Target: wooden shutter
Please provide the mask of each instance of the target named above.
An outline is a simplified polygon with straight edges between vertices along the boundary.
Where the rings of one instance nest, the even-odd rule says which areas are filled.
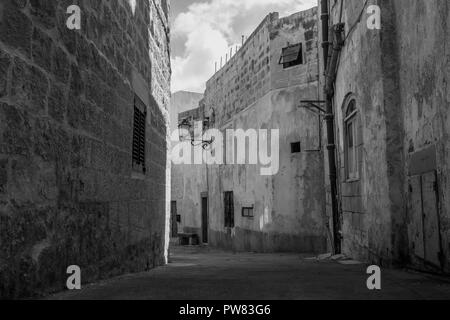
[[[135,97],[134,110],[133,138],[132,155],[133,162],[133,166],[138,166],[144,172],[146,171],[145,164],[146,156],[146,148],[145,150],[146,142],[146,108],[143,102],[139,98]]]

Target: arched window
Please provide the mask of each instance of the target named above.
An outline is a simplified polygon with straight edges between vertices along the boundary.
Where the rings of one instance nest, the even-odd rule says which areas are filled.
[[[345,158],[346,180],[352,180],[359,179],[359,164],[360,160],[358,156],[359,154],[358,150],[359,134],[358,134],[360,129],[358,121],[356,104],[356,100],[353,98],[345,105],[344,132],[345,154]]]

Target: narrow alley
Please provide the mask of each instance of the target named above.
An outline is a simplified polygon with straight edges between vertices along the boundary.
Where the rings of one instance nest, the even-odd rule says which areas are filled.
[[[178,310],[163,305],[162,299],[174,304],[202,300],[296,301],[290,304],[299,309],[296,300],[450,300],[450,0],[267,0],[261,1],[219,0],[0,0],[0,300],[155,300],[149,314]],[[318,309],[346,315],[354,311],[341,307]]]
[[[366,284],[366,264],[342,264],[329,259],[321,260],[311,259],[311,255],[234,253],[198,246],[200,247],[175,247],[171,252],[171,261],[167,266],[156,268],[149,272],[123,276],[83,287],[81,291],[69,291],[48,297],[51,300],[224,300],[263,300],[284,299],[288,300],[333,299],[446,299],[450,296],[450,281],[441,278],[419,273],[395,270],[382,269],[382,290],[368,291]]]

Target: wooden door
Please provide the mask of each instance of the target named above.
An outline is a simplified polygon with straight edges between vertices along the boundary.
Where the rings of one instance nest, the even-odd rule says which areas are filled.
[[[423,213],[424,246],[425,260],[437,266],[440,266],[440,259],[441,251],[440,236],[438,202],[437,183],[436,174],[433,172],[422,175],[422,180]]]
[[[203,243],[208,243],[208,198],[206,197],[202,197],[202,239]]]
[[[410,215],[409,224],[409,234],[414,251],[415,256],[427,263],[441,268],[441,239],[440,234],[439,211],[438,185],[436,171],[410,177],[409,183],[410,195],[409,193],[408,210]]]
[[[171,237],[177,237],[178,235],[178,230],[177,213],[177,202],[175,201],[171,201]]]

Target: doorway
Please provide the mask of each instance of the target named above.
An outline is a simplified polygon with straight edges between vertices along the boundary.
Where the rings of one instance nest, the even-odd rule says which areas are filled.
[[[414,255],[426,264],[440,268],[442,265],[442,255],[440,231],[438,185],[437,174],[435,170],[427,173],[411,176],[409,180],[409,200],[410,224],[409,229]]]
[[[173,238],[178,236],[178,223],[177,206],[177,202],[175,201],[171,201],[171,235],[169,235]]]
[[[208,197],[204,196],[202,196],[202,206],[201,204],[202,210],[202,243],[208,243]]]

